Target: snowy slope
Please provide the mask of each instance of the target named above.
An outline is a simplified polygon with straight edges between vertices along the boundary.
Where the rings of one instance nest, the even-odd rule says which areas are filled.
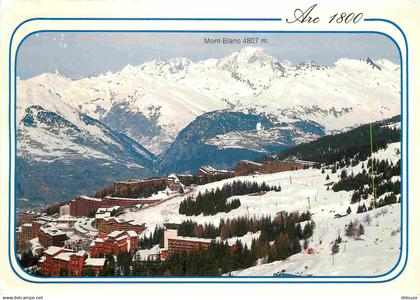
[[[270,113],[286,121],[299,119],[310,120],[326,127],[327,131],[341,130],[345,128],[399,114],[399,66],[385,60],[378,61],[341,59],[331,66],[320,66],[312,62],[294,65],[285,61],[280,61],[266,53],[264,49],[247,47],[224,58],[193,62],[186,58],[177,58],[168,60],[158,59],[136,66],[129,65],[120,71],[76,80],[72,80],[61,75],[45,74],[18,82],[18,106],[25,107],[43,97],[56,105],[67,104],[96,119],[101,120],[113,129],[126,133],[155,154],[160,154],[168,148],[179,132],[198,116],[207,112],[224,109]]]
[[[311,141],[325,135],[324,127],[312,122],[295,120],[288,123],[280,122],[270,115],[246,113],[242,111],[230,111],[225,110],[206,113],[198,117],[179,133],[174,142],[161,158],[160,169],[161,173],[189,171],[194,174],[202,165],[210,165],[224,169],[232,169],[240,159],[253,160],[270,153],[279,152],[302,141]]]
[[[400,204],[390,205],[360,214],[356,214],[358,204],[349,204],[353,192],[327,190],[326,183],[339,180],[340,169],[333,175],[329,169],[323,175],[319,169],[306,169],[272,174],[238,177],[200,186],[190,192],[194,194],[219,187],[225,183],[235,180],[245,180],[263,182],[272,185],[281,185],[281,192],[269,192],[263,195],[233,196],[241,200],[241,206],[227,213],[219,213],[213,216],[188,216],[178,214],[179,203],[186,197],[176,197],[159,205],[135,212],[127,212],[123,217],[132,218],[139,223],[145,223],[148,228],[144,234],[148,234],[154,230],[155,226],[161,226],[165,223],[178,223],[190,219],[202,224],[207,223],[219,224],[220,220],[242,216],[263,216],[270,215],[274,217],[278,212],[306,211],[309,207],[316,226],[308,247],[314,248],[314,254],[301,253],[294,255],[283,261],[279,261],[268,264],[261,264],[249,269],[233,272],[233,275],[272,275],[285,269],[287,273],[309,275],[376,275],[384,273],[391,269],[397,261],[399,253],[399,246]],[[361,240],[345,237],[344,232],[344,226],[350,222],[357,219],[364,224],[365,232]],[[373,154],[376,159],[387,159],[395,164],[399,159],[400,143],[392,143],[385,149]],[[339,252],[335,257],[335,263],[332,267],[331,244],[340,234],[343,239]],[[366,161],[347,169],[348,173],[356,174],[362,171],[362,163],[366,165]],[[335,214],[344,214],[350,205],[352,213],[341,218],[335,218]],[[369,225],[365,220],[365,215],[370,215],[372,220]],[[246,243],[250,243],[250,233],[243,238]],[[327,173],[331,179],[326,181]]]
[[[112,182],[112,180],[154,175],[156,157],[141,145],[124,134],[114,131],[101,122],[82,113],[76,109],[62,102],[58,95],[49,92],[45,95],[34,95],[29,91],[23,88],[19,91],[32,101],[26,102],[26,106],[22,106],[23,103],[18,103],[17,118],[17,198],[29,198],[33,204],[40,201],[45,202],[60,201],[68,199],[82,193],[91,193],[96,189]],[[52,81],[61,79],[53,75],[44,77]]]

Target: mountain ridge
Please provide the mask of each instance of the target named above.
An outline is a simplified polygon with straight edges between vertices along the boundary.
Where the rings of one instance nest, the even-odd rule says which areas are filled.
[[[392,102],[398,99],[399,89],[398,65],[386,60],[366,60],[339,59],[333,65],[323,66],[313,62],[307,62],[296,64],[274,58],[262,48],[247,47],[221,58],[212,58],[195,62],[187,58],[158,59],[135,66],[127,65],[122,70],[76,80],[53,74],[44,74],[30,79],[18,81],[18,94],[22,94],[21,90],[34,95],[57,94],[62,101],[75,108],[138,141],[154,154],[162,155],[176,138],[177,134],[198,116],[210,111],[225,109],[236,110],[255,109],[261,112],[269,112],[287,118],[285,111],[292,110],[299,113],[294,117],[305,118],[323,125],[327,131],[335,131],[351,126],[388,117],[398,113],[399,106]],[[319,111],[313,111],[308,115],[305,111],[309,105],[319,107]],[[332,111],[340,111],[344,108],[351,109],[338,118]],[[127,129],[120,127],[119,120],[125,120]],[[366,103],[371,103],[372,108],[365,109]],[[372,68],[372,62],[381,68]],[[22,101],[29,97],[24,95]],[[145,131],[145,126],[151,129]]]

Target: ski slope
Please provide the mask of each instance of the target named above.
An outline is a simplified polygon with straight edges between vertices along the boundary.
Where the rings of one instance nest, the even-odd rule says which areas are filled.
[[[208,184],[198,187],[190,193],[195,194],[220,187],[225,183],[237,180],[263,182],[272,185],[281,185],[281,192],[271,192],[261,195],[232,196],[241,200],[241,206],[227,213],[218,213],[213,216],[198,215],[189,217],[178,214],[179,204],[185,197],[176,197],[162,204],[135,212],[127,212],[123,217],[132,218],[138,223],[146,223],[147,229],[143,234],[147,235],[151,233],[156,226],[161,226],[165,223],[179,223],[189,219],[201,224],[212,223],[217,226],[221,219],[233,218],[242,216],[257,217],[269,215],[273,217],[278,213],[282,211],[292,212],[297,211],[303,212],[309,209],[312,214],[312,218],[316,225],[313,235],[309,243],[309,247],[315,249],[313,254],[300,253],[292,256],[285,260],[266,264],[261,263],[249,269],[232,272],[233,276],[270,276],[285,269],[287,273],[307,275],[350,276],[370,276],[384,273],[392,268],[398,260],[400,236],[399,232],[400,224],[400,204],[390,205],[360,214],[356,214],[358,204],[349,204],[353,192],[327,190],[327,183],[337,181],[341,170],[334,174],[328,169],[323,175],[319,169],[308,169],[270,174],[238,177]],[[381,159],[387,159],[395,163],[399,160],[400,143],[392,143],[386,148],[375,153],[374,157]],[[345,224],[357,220],[364,225],[365,231],[360,240],[346,237],[344,233]],[[339,235],[343,238],[339,252],[334,259],[336,263],[332,266],[331,244]],[[358,174],[362,169],[362,163],[366,166],[366,161],[347,169],[348,173]],[[245,243],[249,245],[252,241],[251,232],[242,238]],[[350,206],[352,211],[349,215],[339,218],[335,218],[335,214],[346,215],[346,210]],[[330,180],[325,180],[328,173]],[[371,221],[366,220],[368,214]]]

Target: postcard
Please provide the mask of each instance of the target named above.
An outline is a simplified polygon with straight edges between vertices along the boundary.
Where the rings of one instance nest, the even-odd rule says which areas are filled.
[[[420,3],[388,1],[375,11],[373,4],[336,5],[331,3],[269,4],[253,18],[245,7],[232,14],[219,10],[210,17],[189,12],[171,2],[163,11],[148,2],[128,2],[110,15],[108,10],[120,5],[116,2],[64,2],[62,7],[47,1],[43,9],[34,2],[14,1],[1,4],[1,160],[2,208],[0,288],[2,299],[72,299],[87,296],[96,299],[128,298],[141,291],[148,297],[161,296],[191,298],[207,287],[206,297],[215,298],[216,289],[245,298],[258,294],[273,297],[283,290],[288,297],[334,299],[339,291],[352,299],[360,294],[383,299],[417,299],[419,293],[416,226],[416,142],[414,79],[411,69],[418,67],[418,42],[413,39],[420,11]],[[146,9],[138,15],[133,14],[134,7]]]

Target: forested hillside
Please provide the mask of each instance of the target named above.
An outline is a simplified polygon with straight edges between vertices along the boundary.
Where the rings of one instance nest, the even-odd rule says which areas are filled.
[[[370,124],[366,124],[346,132],[334,135],[325,136],[311,142],[298,145],[276,155],[276,159],[282,160],[289,158],[307,160],[327,164],[331,164],[345,160],[354,159],[358,161],[366,160],[370,153]],[[393,126],[395,123],[400,122],[400,116],[396,116],[383,121],[373,123],[372,129],[373,133],[373,152],[385,148],[387,144],[400,141],[400,130],[399,126]]]

